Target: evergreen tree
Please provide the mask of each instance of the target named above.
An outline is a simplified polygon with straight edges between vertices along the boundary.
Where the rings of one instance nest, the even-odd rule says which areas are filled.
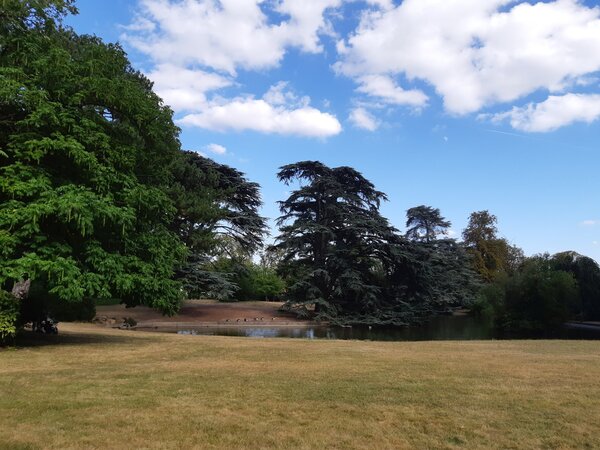
[[[473,272],[468,269],[468,260],[454,241],[439,241],[436,245],[409,241],[400,236],[397,232],[379,212],[380,203],[387,198],[358,172],[348,167],[330,168],[319,162],[305,161],[282,167],[278,175],[279,179],[287,184],[299,181],[301,185],[280,205],[282,216],[277,220],[281,230],[275,249],[283,254],[281,266],[290,283],[287,306],[305,315],[309,314],[313,304],[316,318],[339,323],[409,324],[452,306],[457,306],[470,295],[474,284]]]
[[[217,163],[194,152],[184,152],[182,157],[174,165],[175,182],[170,190],[177,209],[172,226],[174,231],[180,236],[188,251],[188,257],[185,264],[178,270],[177,277],[183,281],[189,296],[205,296],[225,300],[230,299],[238,288],[232,281],[233,272],[219,272],[213,264],[215,257],[228,257],[234,259],[233,264],[244,268],[244,263],[262,244],[266,229],[266,220],[258,214],[261,203],[259,184],[248,181],[241,172],[228,166]]]
[[[341,316],[365,314],[374,309],[382,290],[376,283],[373,269],[375,261],[386,253],[385,245],[395,231],[379,213],[379,205],[386,197],[358,172],[348,167],[330,168],[317,161],[305,161],[282,167],[278,175],[279,180],[288,184],[298,181],[306,183],[294,191],[286,201],[280,202],[281,216],[277,221],[281,231],[276,247],[285,253],[284,262],[289,270],[294,271],[299,279],[289,289],[289,306],[307,313],[309,305],[314,305],[318,318],[332,319]]]
[[[407,209],[407,220],[406,225],[408,229],[405,236],[409,239],[429,243],[436,239],[440,235],[446,235],[451,223],[442,217],[439,209],[423,205]]]

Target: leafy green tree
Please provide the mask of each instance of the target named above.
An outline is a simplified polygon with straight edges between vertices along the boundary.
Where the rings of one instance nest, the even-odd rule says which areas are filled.
[[[178,128],[172,122],[172,113],[152,91],[152,83],[131,67],[124,52],[118,45],[104,44],[96,37],[80,36],[60,25],[65,13],[75,11],[70,1],[41,1],[4,1],[1,6],[0,47],[0,151],[6,156],[0,156],[0,284],[9,291],[15,282],[28,279],[45,284],[43,290],[65,301],[77,303],[86,298],[119,298],[128,305],[146,304],[169,314],[177,311],[181,295],[179,282],[173,280],[174,270],[184,259],[185,249],[176,233],[170,229],[176,210],[166,188],[172,183],[171,165],[179,156]]]
[[[506,282],[504,326],[508,328],[543,331],[558,328],[570,318],[570,312],[578,301],[578,292],[576,279],[569,273],[555,269],[548,255],[543,255],[530,258],[524,263],[520,271]]]
[[[463,242],[473,259],[473,265],[476,272],[486,281],[491,281],[499,274],[505,272],[508,267],[509,255],[512,251],[512,259],[518,259],[517,248],[511,250],[509,245],[506,240],[498,237],[496,224],[497,218],[486,210],[472,213],[467,226],[463,232]]]
[[[243,301],[250,300],[277,300],[283,295],[286,285],[282,278],[278,275],[274,269],[257,265],[249,261],[245,266],[245,270],[239,273],[239,277],[234,279],[236,283],[240,288],[236,294],[236,298]]]
[[[7,344],[14,340],[18,329],[20,309],[19,300],[9,293],[3,290],[0,290],[0,346]]]
[[[559,328],[563,323],[572,318],[580,309],[581,304],[579,287],[576,279],[573,274],[561,269],[561,264],[572,261],[569,255],[562,254],[552,257],[547,254],[526,258],[514,272],[499,274],[494,281],[484,286],[480,293],[480,299],[473,305],[476,312],[491,316],[499,328],[507,330],[542,332],[548,332]]]
[[[441,216],[440,210],[429,206],[421,205],[407,210],[407,220],[406,225],[408,228],[406,235],[407,239],[429,243],[435,240],[440,235],[446,235],[451,223]]]
[[[575,278],[578,285],[580,298],[575,313],[581,318],[585,320],[600,320],[600,268],[596,262],[592,259],[571,251],[556,254],[551,259],[553,265],[557,270],[561,270],[572,274]]]

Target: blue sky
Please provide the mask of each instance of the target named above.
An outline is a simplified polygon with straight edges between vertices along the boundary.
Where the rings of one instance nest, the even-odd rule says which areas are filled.
[[[574,250],[600,260],[600,38],[600,8],[596,1],[424,0],[353,0],[186,0],[79,0],[80,14],[67,20],[78,32],[98,35],[108,42],[121,42],[134,65],[155,82],[155,89],[174,110],[184,148],[204,153],[215,160],[237,167],[263,186],[264,216],[277,217],[276,201],[286,198],[287,188],[274,178],[279,165],[314,158],[332,166],[349,165],[359,170],[391,199],[381,210],[402,231],[407,208],[422,204],[436,206],[451,222],[458,237],[472,211],[486,209],[497,216],[500,234],[529,254]]]

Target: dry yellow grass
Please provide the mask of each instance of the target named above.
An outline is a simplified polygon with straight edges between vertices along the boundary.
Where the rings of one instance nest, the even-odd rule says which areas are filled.
[[[421,448],[600,448],[600,342],[558,341],[519,341],[396,343],[329,341],[277,340],[169,335],[107,330],[88,325],[62,324],[61,333],[53,344],[0,350],[0,448],[174,448],[329,448]]]

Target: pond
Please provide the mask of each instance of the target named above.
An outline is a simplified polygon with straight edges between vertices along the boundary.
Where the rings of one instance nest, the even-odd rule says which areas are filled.
[[[296,327],[292,326],[280,327],[204,327],[176,331],[180,334],[203,335],[237,336],[255,338],[270,338],[274,337],[316,339],[367,340],[382,341],[419,341],[442,340],[472,340],[544,338],[549,339],[600,339],[600,327],[591,327],[586,325],[570,324],[555,332],[542,335],[523,334],[500,334],[493,327],[491,321],[466,315],[458,316],[436,316],[423,325],[412,327],[370,327],[347,327],[309,326]]]

